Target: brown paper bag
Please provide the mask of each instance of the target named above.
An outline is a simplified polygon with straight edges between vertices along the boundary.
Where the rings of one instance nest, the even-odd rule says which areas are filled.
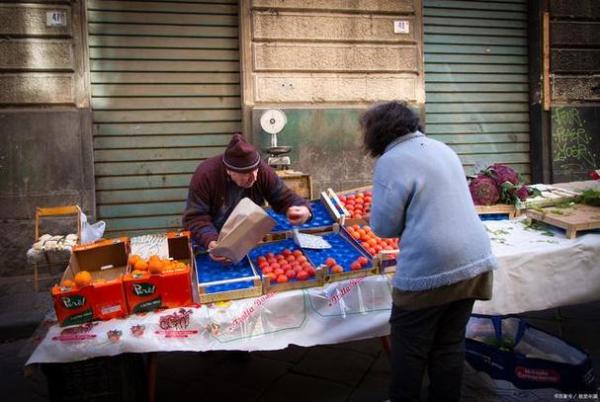
[[[226,257],[236,263],[242,260],[250,250],[258,244],[266,234],[272,230],[276,223],[264,210],[248,198],[243,198],[234,209],[223,226],[217,240],[217,245],[212,251],[213,255]]]

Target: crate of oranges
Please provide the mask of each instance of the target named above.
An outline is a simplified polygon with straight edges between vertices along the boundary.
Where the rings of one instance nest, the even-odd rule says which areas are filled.
[[[374,234],[369,225],[352,224],[344,228],[349,234],[362,248],[379,261],[379,265],[382,273],[393,271],[396,265],[396,257],[399,251],[399,238],[381,238]]]
[[[88,244],[74,246],[69,265],[63,275],[61,282],[53,287],[51,291],[54,306],[59,323],[64,326],[78,324],[94,320],[106,320],[124,316],[128,313],[122,283],[122,276],[126,269],[129,249],[129,240],[126,236],[117,239],[103,240]]]
[[[165,239],[168,245],[168,255],[161,256],[156,254],[143,257],[136,254],[130,255],[127,262],[127,271],[123,278],[123,282],[129,314],[155,310],[161,308],[172,308],[194,304],[193,284],[195,271],[193,267],[194,261],[191,246],[189,232],[165,233]]]

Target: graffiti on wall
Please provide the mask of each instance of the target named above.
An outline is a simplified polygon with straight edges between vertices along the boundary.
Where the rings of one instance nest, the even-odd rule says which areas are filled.
[[[558,107],[552,109],[552,156],[554,181],[586,180],[590,171],[600,167],[600,141],[598,129],[600,125],[598,120],[600,116],[599,109],[594,107]]]

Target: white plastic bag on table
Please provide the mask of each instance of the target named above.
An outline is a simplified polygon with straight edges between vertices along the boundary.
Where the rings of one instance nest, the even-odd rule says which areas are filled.
[[[81,211],[80,218],[80,222],[81,228],[80,232],[81,236],[80,244],[90,243],[102,238],[105,230],[106,224],[104,221],[99,221],[93,224],[89,223],[85,214]]]

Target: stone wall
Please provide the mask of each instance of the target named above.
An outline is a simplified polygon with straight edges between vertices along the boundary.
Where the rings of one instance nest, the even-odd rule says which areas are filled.
[[[78,203],[89,214],[94,215],[94,193],[91,128],[86,67],[87,53],[84,43],[84,12],[81,1],[29,1],[0,4],[0,117],[0,243],[3,251],[0,257],[0,275],[23,275],[31,272],[26,263],[25,253],[34,240],[34,220],[35,208]]]
[[[250,0],[241,4],[241,34],[243,73],[243,102],[245,117],[245,130],[256,144],[267,147],[271,137],[262,131],[258,122],[264,110],[272,108],[282,109],[287,115],[289,123],[278,137],[279,145],[292,145],[292,168],[312,175],[315,193],[330,186],[337,190],[367,184],[371,177],[372,161],[361,152],[358,121],[361,111],[374,102],[387,100],[404,99],[419,108],[424,104],[422,35],[422,5],[420,0],[322,0]]]

